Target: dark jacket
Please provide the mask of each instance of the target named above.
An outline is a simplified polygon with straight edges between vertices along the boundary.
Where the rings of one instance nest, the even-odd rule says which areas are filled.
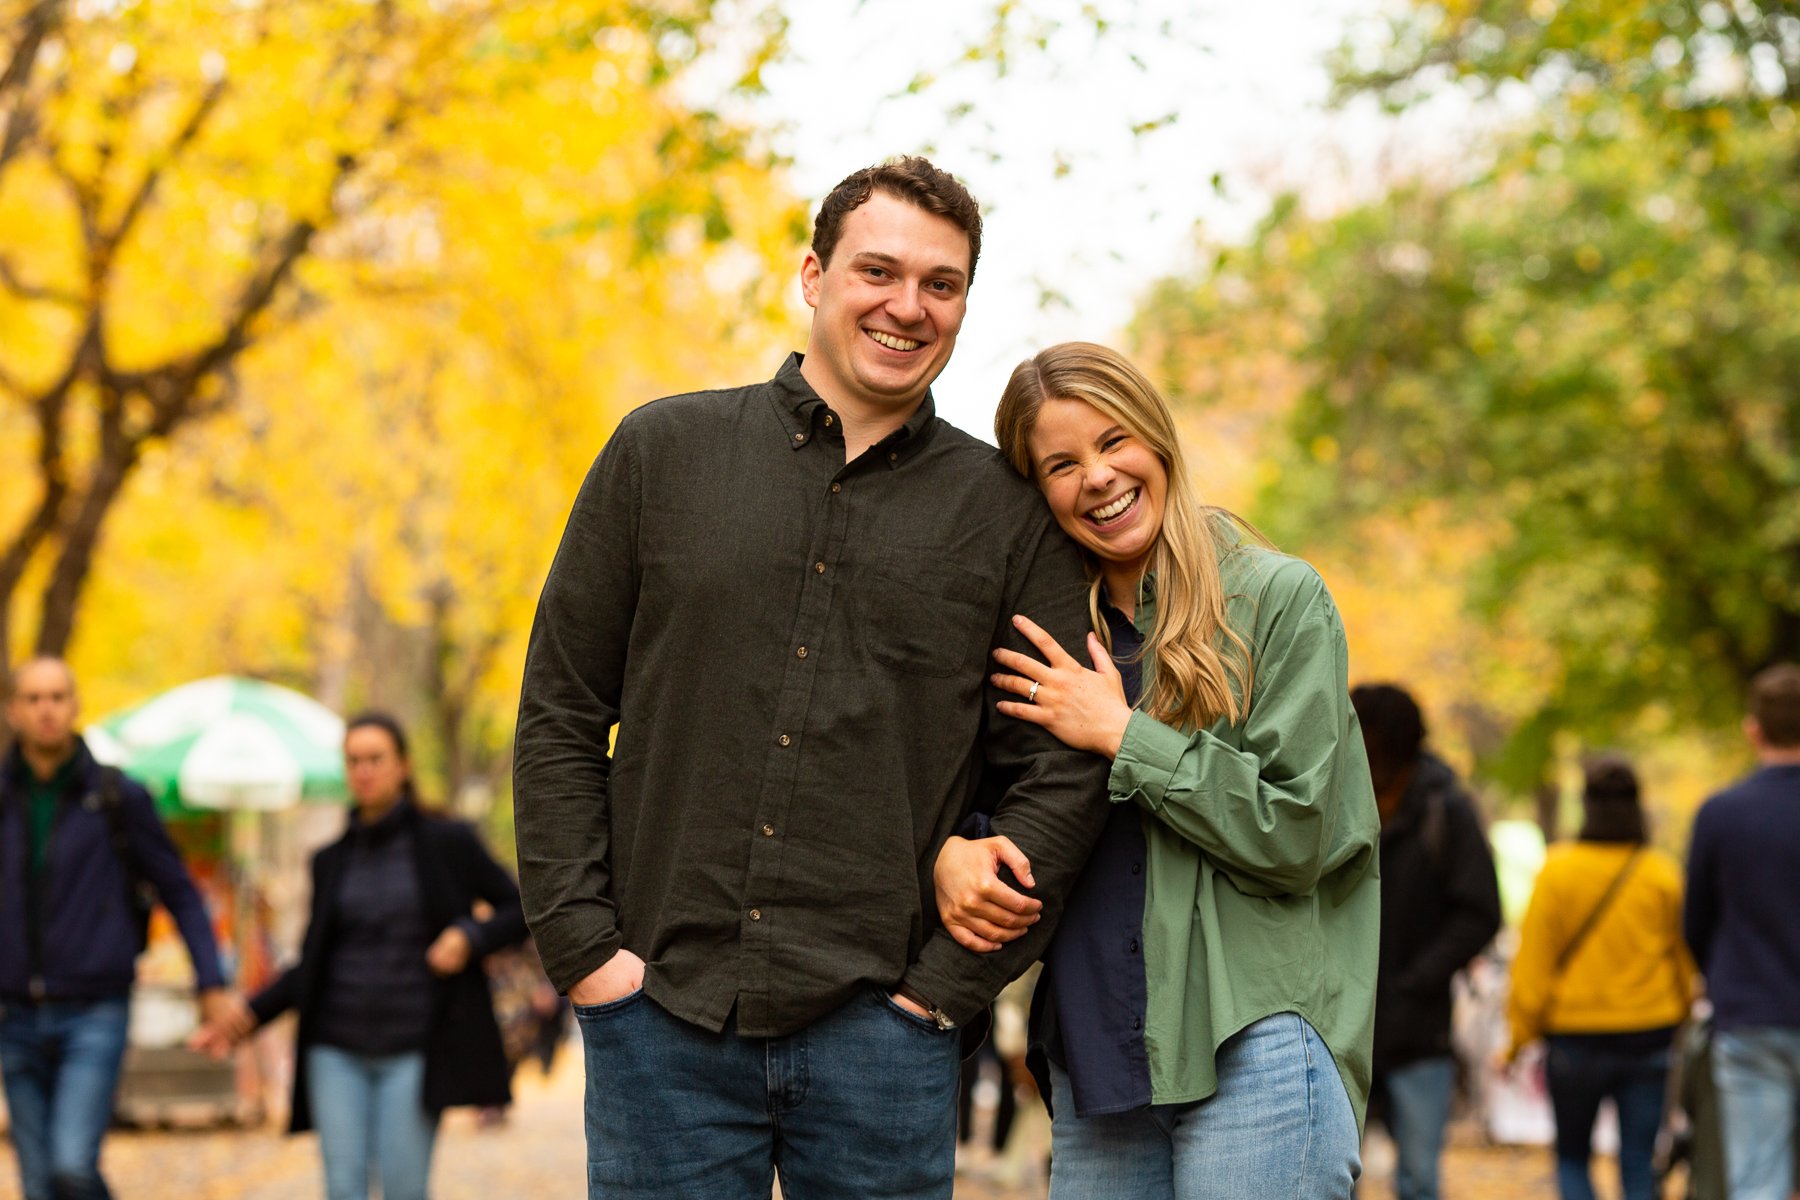
[[[1450,1054],[1451,980],[1495,935],[1502,921],[1494,861],[1470,800],[1447,765],[1428,753],[1422,756],[1399,809],[1381,831],[1381,939],[1375,1020],[1374,1065],[1377,1074],[1421,1059]]]
[[[473,949],[468,966],[454,977],[433,977],[432,1017],[427,1041],[422,1102],[431,1112],[455,1105],[501,1105],[510,1102],[510,1075],[481,960],[489,953],[524,941],[526,931],[518,889],[509,875],[486,851],[471,825],[427,814],[409,806],[420,891],[433,936],[455,923],[469,935]],[[351,846],[349,833],[313,856],[311,913],[298,962],[249,1001],[259,1023],[266,1023],[292,1008],[299,1012],[290,1133],[312,1129],[306,1059],[334,941],[333,915],[341,872]],[[486,921],[472,920],[473,903],[480,898],[494,909]]]
[[[1800,875],[1800,765],[1769,765],[1706,801],[1697,813],[1691,830],[1684,925],[1687,941],[1705,978],[1717,1030],[1726,1031],[1764,1027],[1800,1030],[1800,893],[1794,882]]]
[[[0,767],[0,998],[95,999],[128,995],[135,977],[135,961],[142,948],[127,871],[113,842],[112,826],[101,802],[101,768],[81,738],[75,738],[70,785],[59,799],[48,837],[44,870],[40,961],[34,965],[27,913],[29,769],[15,744]],[[135,781],[120,777],[120,814],[136,869],[171,913],[190,953],[201,989],[224,986],[213,929],[202,899],[154,809],[149,793]]]

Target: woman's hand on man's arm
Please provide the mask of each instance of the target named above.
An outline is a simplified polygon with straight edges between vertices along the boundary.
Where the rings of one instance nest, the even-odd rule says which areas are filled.
[[[951,936],[964,948],[978,952],[991,952],[1023,935],[1038,919],[1043,903],[1016,890],[1000,878],[999,871],[1004,865],[1025,888],[1034,886],[1028,857],[1005,835],[973,840],[952,836],[946,843],[934,864],[933,879],[940,919]]]

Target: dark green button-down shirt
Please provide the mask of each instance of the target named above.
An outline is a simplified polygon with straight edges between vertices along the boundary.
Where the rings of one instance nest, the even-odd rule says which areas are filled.
[[[516,834],[527,915],[551,980],[566,990],[624,946],[646,959],[646,993],[676,1017],[718,1031],[734,1011],[741,1034],[774,1037],[800,1029],[864,988],[892,989],[903,980],[961,1022],[1034,960],[1106,814],[1104,759],[1070,750],[1037,727],[995,713],[989,649],[1001,643],[1026,651],[1009,618],[1026,612],[1070,647],[1087,631],[1083,568],[1036,493],[989,447],[936,418],[930,396],[907,424],[847,465],[840,421],[802,378],[797,354],[767,384],[663,399],[628,415],[594,465],[577,498],[538,607],[524,676],[515,767]],[[994,955],[964,952],[937,925],[929,872],[937,850],[981,787],[1005,789],[993,824],[1029,854],[1046,915],[1029,935]]]

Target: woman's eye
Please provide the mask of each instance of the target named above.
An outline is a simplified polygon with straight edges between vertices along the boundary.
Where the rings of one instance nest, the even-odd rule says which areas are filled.
[[[1128,440],[1126,435],[1117,435],[1106,440],[1102,446],[1102,450],[1109,450],[1114,449]]]

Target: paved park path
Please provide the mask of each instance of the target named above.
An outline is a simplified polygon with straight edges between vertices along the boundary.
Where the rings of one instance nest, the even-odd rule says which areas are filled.
[[[434,1171],[434,1200],[584,1200],[584,1159],[580,1116],[581,1072],[579,1054],[563,1053],[556,1073],[545,1080],[529,1069],[520,1072],[517,1103],[505,1125],[482,1130],[466,1110],[451,1113],[442,1129]],[[318,1200],[322,1193],[316,1145],[311,1136],[287,1137],[268,1129],[119,1132],[108,1140],[104,1164],[120,1200]],[[1447,1156],[1444,1193],[1451,1200],[1552,1200],[1555,1193],[1548,1150],[1480,1147],[1463,1130]],[[1026,1117],[1014,1140],[1020,1151],[1007,1162],[976,1161],[958,1178],[957,1200],[1044,1200],[1041,1149],[1048,1136],[1040,1110]],[[0,1200],[15,1200],[18,1194],[16,1171],[9,1147],[0,1142]],[[1375,1154],[1376,1175],[1363,1188],[1364,1200],[1390,1200],[1391,1190],[1379,1175],[1381,1154]],[[1618,1197],[1611,1163],[1601,1169],[1602,1200]]]

